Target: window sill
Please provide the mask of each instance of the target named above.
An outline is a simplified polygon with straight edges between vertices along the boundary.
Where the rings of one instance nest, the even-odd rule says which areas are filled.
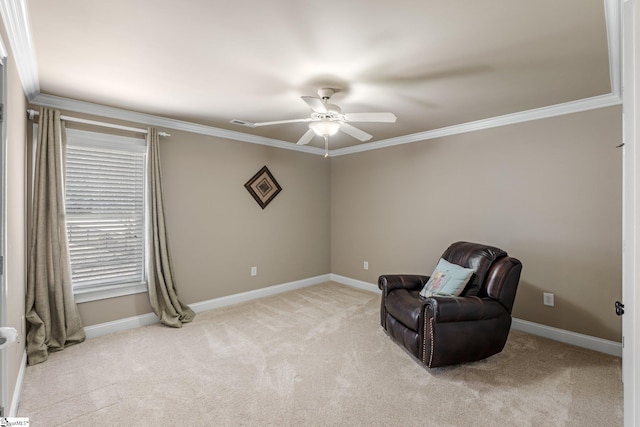
[[[147,292],[147,283],[134,283],[136,284],[103,286],[91,288],[79,289],[73,290],[75,303],[81,303],[105,299],[128,295]]]

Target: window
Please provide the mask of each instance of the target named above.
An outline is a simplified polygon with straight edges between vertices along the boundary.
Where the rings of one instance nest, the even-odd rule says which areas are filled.
[[[65,164],[65,182],[67,223],[73,290],[77,302],[81,302],[146,291],[145,254],[145,192],[146,142],[140,139],[77,130],[66,129],[67,140]]]

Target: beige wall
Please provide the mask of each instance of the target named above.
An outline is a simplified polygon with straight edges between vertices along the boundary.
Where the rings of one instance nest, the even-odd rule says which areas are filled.
[[[327,160],[319,156],[177,131],[161,142],[167,222],[179,294],[187,304],[330,273],[375,283],[379,274],[394,272],[430,273],[443,249],[455,240],[481,241],[501,247],[522,260],[524,269],[514,311],[517,318],[616,341],[621,340],[621,323],[611,307],[621,294],[621,150],[614,148],[621,140],[621,108],[613,107],[338,157]],[[78,305],[86,326],[151,312],[145,293]],[[242,185],[266,163],[285,190],[263,211]],[[542,292],[553,292],[557,303],[553,308],[542,306]],[[258,266],[258,276],[250,277],[250,266]],[[370,263],[367,272],[362,267],[364,260]]]
[[[8,356],[8,403],[11,404],[24,351],[24,338],[23,319],[25,308],[26,265],[25,200],[25,160],[26,100],[12,54],[9,52],[7,71],[7,98],[6,115],[7,135],[6,141],[7,211],[7,244],[6,277],[8,292],[7,305],[7,325],[17,329],[20,333],[17,344],[10,347],[5,351]],[[8,40],[3,28],[1,34],[5,47],[9,49]]]
[[[620,342],[621,320],[613,314],[613,302],[621,296],[621,150],[614,148],[621,140],[620,107],[613,107],[355,154],[326,159],[312,155],[177,131],[160,143],[168,227],[179,293],[187,304],[325,274],[329,272],[373,283],[381,273],[410,272],[429,274],[446,245],[457,240],[481,241],[501,247],[522,260],[524,269],[514,311],[517,318]],[[86,326],[150,312],[146,293],[78,305]],[[264,210],[260,209],[242,185],[265,163],[285,190]],[[542,292],[553,292],[557,303],[553,308],[542,306]],[[258,266],[258,276],[250,277],[250,266]],[[369,261],[370,270],[363,270],[363,261]]]
[[[161,140],[161,155],[167,224],[178,290],[181,299],[187,304],[330,273],[330,161],[320,156],[172,130],[172,136]],[[151,312],[145,294],[130,296],[79,304],[80,313],[86,326]],[[243,185],[265,164],[284,189],[263,211]],[[258,276],[250,276],[251,266],[258,266]]]
[[[233,141],[224,141],[172,131],[173,136],[162,143],[165,201],[175,268],[180,281],[180,292],[185,301],[190,303],[330,273],[330,162],[320,156]],[[265,164],[283,189],[263,211],[243,185]],[[258,266],[258,276],[250,277],[251,266]]]
[[[613,302],[621,298],[621,225],[622,151],[614,147],[621,142],[621,107],[613,107],[580,113],[333,158],[331,176],[331,272],[375,284],[379,275],[387,273],[407,273],[430,274],[440,255],[449,244],[458,240],[477,241],[501,247],[523,262],[523,271],[514,309],[517,318],[614,341],[621,342],[621,321],[614,313]],[[542,305],[542,291],[555,293],[555,308]],[[369,261],[369,271],[363,269],[363,261]]]

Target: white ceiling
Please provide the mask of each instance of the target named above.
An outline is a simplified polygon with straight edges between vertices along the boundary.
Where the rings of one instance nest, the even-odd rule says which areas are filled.
[[[310,109],[299,96],[314,95],[320,86],[343,89],[331,99],[346,112],[392,111],[398,117],[396,124],[356,124],[374,137],[366,144],[503,115],[612,93],[605,0],[459,0],[455,1],[415,0],[378,1],[238,0],[230,2],[211,0],[120,0],[98,1],[74,0],[26,0],[26,8],[40,94],[53,95],[282,140],[293,145],[308,128],[304,122],[251,129],[229,123],[232,118],[255,122],[309,117]],[[364,144],[340,132],[330,142],[332,149]],[[319,136],[309,145],[322,147]]]

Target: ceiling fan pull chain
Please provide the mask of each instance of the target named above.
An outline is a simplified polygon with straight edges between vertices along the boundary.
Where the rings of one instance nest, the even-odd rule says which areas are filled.
[[[326,134],[322,136],[324,136],[325,148],[325,152],[324,157],[327,158],[329,154],[328,151],[328,139],[330,138]]]

